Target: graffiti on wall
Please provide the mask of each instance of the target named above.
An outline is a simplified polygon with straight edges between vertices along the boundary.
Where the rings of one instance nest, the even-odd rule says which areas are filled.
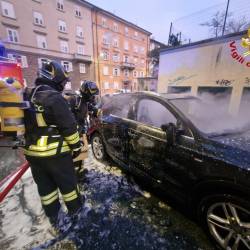
[[[220,79],[222,80],[217,80],[215,81],[217,85],[227,87],[231,86],[235,80],[234,80]]]
[[[197,75],[193,75],[189,76],[179,76],[171,80],[172,79],[168,79],[168,85],[177,85],[183,83],[183,81],[190,79],[196,76]]]

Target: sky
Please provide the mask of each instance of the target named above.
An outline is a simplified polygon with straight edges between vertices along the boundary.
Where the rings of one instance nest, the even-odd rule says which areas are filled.
[[[200,23],[206,22],[218,10],[225,10],[226,6],[227,0],[155,0],[88,0],[92,3],[125,19],[151,32],[156,40],[167,43],[169,34],[170,24],[173,21],[174,32],[182,31],[183,37],[195,39],[201,36],[205,38],[208,34],[208,29],[201,27]],[[245,1],[243,0],[230,0],[233,1]],[[206,11],[198,12],[203,9]],[[194,16],[190,14],[195,13]]]

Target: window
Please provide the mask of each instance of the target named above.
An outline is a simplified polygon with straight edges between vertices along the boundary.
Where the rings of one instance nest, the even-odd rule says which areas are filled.
[[[138,32],[135,31],[134,34],[135,37],[138,37]]]
[[[75,16],[81,18],[82,14],[81,16],[81,11],[79,6],[76,6],[75,9]]]
[[[106,18],[102,18],[102,26],[104,27],[108,26],[106,24],[107,21]]]
[[[57,9],[61,11],[65,10],[64,9],[64,5],[63,0],[57,0]]]
[[[41,68],[42,68],[43,65],[48,63],[51,61],[49,59],[45,58],[39,58],[38,61],[38,67]]]
[[[125,35],[128,35],[129,34],[129,30],[128,27],[125,27]]]
[[[145,65],[143,64],[145,64],[145,60],[143,59],[141,59],[141,64]]]
[[[69,49],[68,42],[66,41],[62,41],[64,40],[60,41],[60,46],[61,52],[65,53],[69,53]]]
[[[80,63],[79,66],[79,70],[81,74],[87,73],[86,72],[86,64],[82,63]]]
[[[118,46],[119,48],[119,44],[118,39],[114,39],[113,42],[113,46],[117,48]]]
[[[77,53],[81,55],[84,55],[84,45],[77,45]]]
[[[14,29],[11,29],[7,28],[8,41],[13,43],[17,43],[19,42],[19,38],[18,31]]]
[[[62,64],[66,71],[68,72],[72,72],[73,71],[73,67],[71,62],[67,61],[62,61]]]
[[[109,89],[109,82],[104,82],[104,89]]]
[[[107,76],[108,74],[109,76],[109,70],[108,66],[104,66],[103,69],[103,75]]]
[[[114,82],[114,89],[119,89],[119,83],[118,82]]]
[[[149,99],[144,99],[139,102],[137,114],[137,121],[159,128],[163,125],[168,124],[172,122],[172,123],[176,124],[177,120],[173,114],[164,106],[160,103],[156,101]]]
[[[68,81],[65,86],[64,89],[65,90],[72,90],[72,85],[70,81]]]
[[[129,50],[129,45],[128,41],[125,41],[124,44],[124,48],[125,50]]]
[[[144,72],[142,70],[140,73],[140,77],[144,77]]]
[[[119,24],[115,23],[113,25],[113,30],[116,32],[118,32],[118,25]]]
[[[113,68],[113,76],[119,76],[120,74],[120,69],[118,68]]]
[[[137,53],[138,53],[138,46],[135,45],[134,48],[134,52]]]
[[[113,61],[115,62],[119,62],[120,58],[119,54],[118,53],[114,53],[116,54],[113,54]]]
[[[137,71],[133,71],[133,76],[136,77],[137,77]]]
[[[9,17],[11,18],[15,18],[15,13],[14,9],[13,4],[12,4],[8,2],[2,1],[1,4],[2,8],[2,12],[3,16]]]
[[[101,56],[103,59],[104,60],[108,60],[109,58],[109,52],[107,51],[103,51],[101,54]]]
[[[77,26],[76,29],[76,33],[77,37],[79,37],[83,38],[83,28],[81,26]]]
[[[58,23],[58,29],[61,33],[62,32],[66,33],[66,25],[65,21],[59,20]]]
[[[124,61],[125,63],[129,63],[129,56],[125,55],[124,56]]]
[[[41,25],[41,27],[44,23],[43,17],[41,13],[37,12],[33,12],[34,22],[36,25]]]
[[[133,103],[133,96],[121,95],[115,95],[113,96],[106,99],[106,101],[103,97],[103,106],[105,106],[105,110],[104,108],[103,113],[105,115],[109,115],[111,114],[122,118],[126,118],[128,117],[128,113],[130,109],[131,103]],[[115,83],[113,84],[115,85]],[[115,86],[113,87],[115,88]]]
[[[124,75],[125,77],[129,77],[129,70],[127,69],[124,70]]]
[[[103,44],[108,45],[109,43],[108,37],[105,35],[103,37]]]
[[[47,48],[47,44],[46,37],[41,35],[37,35],[36,37],[37,41],[37,44],[38,48],[46,49]]]
[[[7,57],[13,61],[14,61],[20,64],[22,68],[27,68],[28,66],[27,57],[25,56],[20,55],[16,54],[8,54]]]
[[[141,54],[144,54],[145,53],[145,49],[146,48],[142,47],[140,49]]]
[[[138,58],[136,57],[134,57],[134,63],[137,64],[138,60]]]

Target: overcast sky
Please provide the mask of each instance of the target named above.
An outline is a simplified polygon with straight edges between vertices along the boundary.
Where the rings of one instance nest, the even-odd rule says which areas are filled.
[[[227,0],[88,0],[92,3],[125,19],[140,26],[145,29],[153,33],[153,36],[158,40],[162,42],[167,42],[168,38],[170,23],[173,21],[178,20],[174,24],[175,31],[181,31],[188,40],[191,33],[193,38],[195,35],[200,34],[204,31],[207,36],[208,30],[203,27],[199,27],[204,30],[200,30],[198,26],[194,28],[194,24],[200,26],[200,23],[207,21],[218,10],[225,10]],[[207,9],[204,11],[193,15],[189,15],[204,9]],[[243,0],[230,0],[233,1],[245,1]]]

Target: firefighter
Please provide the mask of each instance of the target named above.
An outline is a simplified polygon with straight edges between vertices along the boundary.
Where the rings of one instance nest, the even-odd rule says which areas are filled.
[[[77,157],[81,151],[81,146],[77,129],[77,124],[73,115],[68,106],[68,104],[61,94],[68,79],[68,75],[61,64],[55,61],[53,61],[42,66],[38,73],[38,77],[35,82],[35,87],[26,93],[26,99],[31,103],[31,108],[25,111],[25,136],[26,144],[24,152],[31,166],[32,175],[37,185],[43,208],[53,227],[57,228],[58,224],[58,213],[60,209],[59,195],[58,191],[60,191],[64,202],[68,210],[69,218],[73,218],[79,210],[82,202],[79,192],[73,164],[73,158]]]
[[[75,168],[79,182],[83,177],[84,166],[83,163],[83,158],[87,158],[88,148],[87,131],[88,127],[88,123],[87,121],[88,115],[95,117],[97,117],[100,113],[100,109],[96,108],[95,97],[99,94],[99,90],[95,82],[85,80],[82,83],[79,90],[79,94],[75,95],[66,96],[66,98],[70,106],[73,113],[74,114],[79,127],[79,132],[82,138],[83,144],[83,156],[85,155],[85,157],[80,158],[79,156],[79,161],[74,162]]]

